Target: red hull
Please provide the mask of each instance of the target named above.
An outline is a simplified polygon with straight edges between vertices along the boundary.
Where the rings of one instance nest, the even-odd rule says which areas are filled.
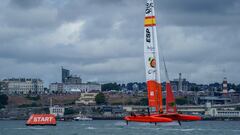
[[[181,114],[156,114],[155,117],[159,117],[163,118],[161,117],[168,118],[169,118],[173,120],[182,121],[198,121],[202,119],[200,116],[189,115]]]
[[[161,117],[150,116],[152,115],[148,116],[145,116],[138,115],[134,116],[127,116],[123,118],[127,121],[138,122],[147,122],[152,123],[167,122],[172,122],[173,120],[169,118]]]

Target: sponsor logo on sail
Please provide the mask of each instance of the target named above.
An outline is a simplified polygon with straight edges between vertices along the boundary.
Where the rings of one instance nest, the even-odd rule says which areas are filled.
[[[149,28],[146,28],[146,42],[151,43],[151,34]]]
[[[151,74],[156,72],[156,70],[154,69],[149,69],[148,72],[148,74]]]
[[[155,68],[156,66],[156,62],[155,58],[151,57],[148,59],[150,66],[150,67]]]
[[[148,3],[147,2],[146,7],[145,13],[148,14],[152,12],[153,3]]]

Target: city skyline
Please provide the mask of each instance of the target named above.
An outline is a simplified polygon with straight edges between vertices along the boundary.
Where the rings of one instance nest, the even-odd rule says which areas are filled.
[[[111,82],[145,82],[145,77],[143,51],[143,24],[145,4],[145,0],[114,0],[110,1],[104,0],[57,1],[45,0],[41,1],[37,0],[7,0],[0,3],[0,25],[2,28],[0,31],[0,69],[0,79],[25,77],[26,78],[40,78],[46,83],[57,82],[61,82],[61,65],[77,74],[81,75],[84,81]],[[177,77],[178,73],[182,73],[184,77],[193,82],[206,84],[216,82],[222,82],[223,78],[227,76],[228,82],[239,84],[240,77],[238,74],[240,71],[239,55],[240,31],[240,18],[238,17],[240,13],[240,2],[236,0],[230,0],[226,1],[222,0],[204,0],[193,2],[190,0],[184,0],[180,2],[176,0],[156,0],[157,18],[160,51],[160,55],[164,54],[169,72],[171,81]],[[166,81],[162,70],[162,81]]]

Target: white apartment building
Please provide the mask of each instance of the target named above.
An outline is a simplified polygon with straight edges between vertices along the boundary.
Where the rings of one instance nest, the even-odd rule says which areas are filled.
[[[39,79],[23,78],[14,78],[10,79],[5,79],[2,81],[7,82],[8,87],[7,88],[9,89],[7,90],[9,94],[21,94],[38,93],[42,93],[44,92],[43,81]]]
[[[89,92],[94,90],[95,91],[101,91],[101,86],[100,84],[90,83],[84,83],[80,84],[64,84],[63,86],[63,90],[66,92]]]
[[[52,83],[49,85],[49,89],[51,93],[56,92],[63,92],[63,83]]]
[[[57,83],[53,83],[49,85],[50,92],[58,92],[56,91],[61,92],[67,93],[76,92],[84,92],[97,91],[101,91],[101,85],[96,83],[89,83],[73,84],[69,84]]]

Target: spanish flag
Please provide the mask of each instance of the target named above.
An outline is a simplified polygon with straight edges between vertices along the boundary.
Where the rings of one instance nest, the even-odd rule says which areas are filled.
[[[156,20],[155,16],[147,16],[149,17],[145,17],[144,25],[145,27],[152,26],[156,26]]]

